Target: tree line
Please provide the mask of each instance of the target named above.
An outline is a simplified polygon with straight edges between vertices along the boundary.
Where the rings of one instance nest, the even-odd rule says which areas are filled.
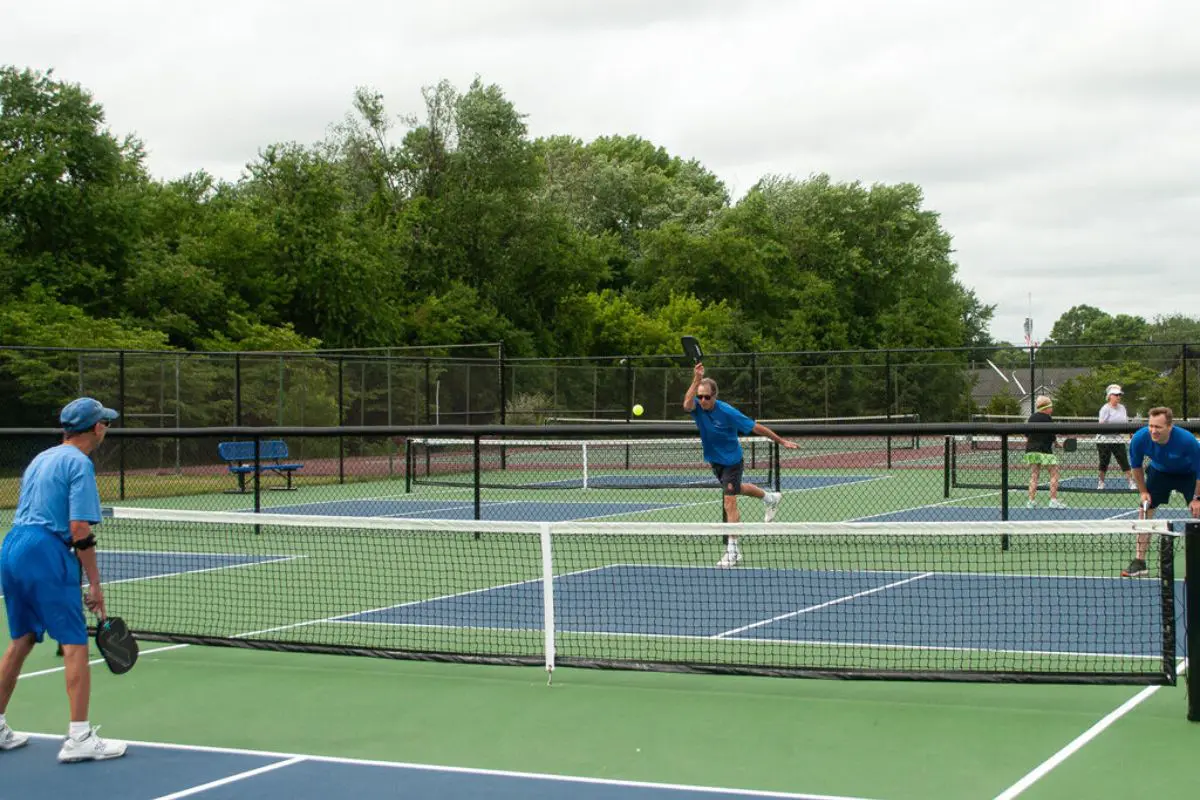
[[[944,418],[967,412],[965,376],[948,367],[991,354],[995,360],[1018,359],[987,334],[993,310],[958,280],[950,236],[915,184],[840,183],[825,175],[765,175],[736,203],[713,172],[636,135],[609,135],[586,142],[570,136],[530,137],[525,119],[499,88],[478,78],[463,90],[446,81],[424,88],[418,115],[393,114],[378,91],[363,87],[351,93],[348,113],[318,143],[265,142],[236,180],[218,180],[202,169],[168,180],[149,175],[144,142],[108,129],[102,104],[84,87],[43,71],[0,66],[0,344],[192,351],[263,351],[501,342],[510,357],[676,354],[681,333],[699,335],[709,351],[742,352],[963,348],[961,356],[905,356],[933,377],[909,380],[895,395]],[[1184,335],[1200,340],[1195,319],[1142,320],[1083,307],[1069,311],[1054,327],[1054,342]]]

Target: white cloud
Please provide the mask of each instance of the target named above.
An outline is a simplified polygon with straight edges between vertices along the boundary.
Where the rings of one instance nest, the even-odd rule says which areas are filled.
[[[93,90],[117,133],[135,132],[147,143],[151,171],[166,178],[201,169],[233,179],[264,145],[278,141],[314,142],[345,115],[355,86],[370,85],[382,90],[393,113],[421,112],[420,88],[446,78],[462,88],[476,75],[501,86],[528,120],[532,135],[635,133],[714,170],[738,197],[764,175],[827,172],[837,180],[917,182],[955,240],[961,280],[998,309],[993,334],[1016,341],[1031,295],[1039,335],[1069,306],[1085,302],[1118,314],[1200,313],[1195,253],[1200,252],[1200,148],[1200,6],[1181,0],[1057,0],[1053,4],[1023,0],[858,0],[848,3],[789,0],[511,0],[291,2],[256,0],[164,3],[44,0],[6,9],[0,44],[4,62],[46,70]]]

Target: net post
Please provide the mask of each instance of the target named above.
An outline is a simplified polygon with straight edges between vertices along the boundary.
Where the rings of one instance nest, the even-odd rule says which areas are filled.
[[[556,657],[555,637],[554,590],[553,584],[554,574],[552,553],[551,524],[547,522],[539,525],[539,532],[541,548],[543,592],[543,611],[545,662],[548,685],[552,684],[552,680]]]
[[[404,446],[405,494],[411,493],[412,489],[412,471],[413,467],[412,438],[407,436],[404,440]]]
[[[253,476],[254,498],[254,513],[261,513],[261,436],[256,434],[253,438],[254,446],[254,471]],[[261,534],[261,526],[255,525],[254,530],[256,535]]]
[[[782,484],[781,477],[781,448],[778,442],[772,442],[772,463],[771,468],[774,474],[773,487],[775,492],[780,492]]]
[[[951,437],[948,435],[944,437],[943,468],[943,497],[947,499],[951,497]]]
[[[1185,623],[1185,651],[1187,658],[1187,680],[1188,720],[1200,723],[1200,678],[1196,675],[1200,667],[1200,522],[1190,521],[1184,525],[1185,561],[1185,588],[1186,600]]]
[[[1001,521],[1009,521],[1009,473],[1008,468],[1009,442],[1007,433],[1001,433]],[[1007,533],[1001,536],[1001,550],[1008,550],[1010,546],[1010,539]]]
[[[588,444],[585,440],[581,445],[582,475],[582,488],[585,489],[589,488],[589,474],[588,470],[589,466],[589,461]],[[626,450],[626,460],[628,465],[628,447]]]
[[[473,435],[473,467],[474,511],[474,520],[481,520],[481,443],[479,434]],[[476,532],[476,538],[480,537]]]
[[[1159,535],[1159,572],[1163,637],[1162,667],[1163,675],[1171,685],[1177,681],[1177,671],[1175,589],[1175,573],[1174,554],[1175,542],[1173,532],[1169,530]]]

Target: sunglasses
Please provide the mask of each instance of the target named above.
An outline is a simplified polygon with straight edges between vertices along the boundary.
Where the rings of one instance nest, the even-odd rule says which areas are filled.
[[[713,398],[713,394],[696,394],[696,398],[700,400],[708,400]]]

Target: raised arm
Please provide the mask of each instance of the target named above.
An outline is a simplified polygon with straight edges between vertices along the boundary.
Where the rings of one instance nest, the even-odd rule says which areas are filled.
[[[704,368],[702,363],[697,363],[694,368],[693,379],[685,394],[683,405],[684,410],[690,413],[695,406],[695,395],[698,389],[700,381],[704,378]]]
[[[789,449],[796,449],[800,446],[796,442],[784,439],[766,426],[760,423],[756,423],[751,433],[769,438],[783,447]]]

